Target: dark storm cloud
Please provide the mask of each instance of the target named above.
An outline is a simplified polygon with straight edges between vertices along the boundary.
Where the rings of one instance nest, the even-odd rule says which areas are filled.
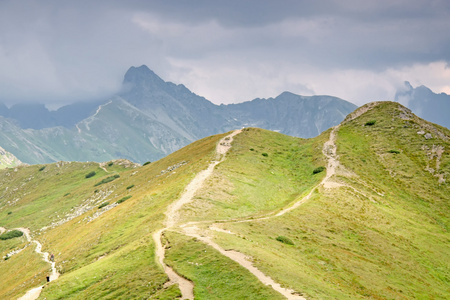
[[[146,64],[164,78],[184,83],[195,91],[218,102],[241,101],[257,97],[268,97],[287,89],[300,93],[333,93],[342,97],[371,99],[390,95],[394,87],[404,80],[415,80],[404,76],[417,76],[417,83],[422,81],[419,72],[429,74],[428,83],[444,90],[450,56],[450,1],[393,0],[387,1],[328,0],[324,1],[279,0],[177,1],[25,1],[2,0],[0,7],[0,101],[13,102],[28,100],[58,103],[108,96],[119,89],[123,74],[130,65]],[[339,85],[347,85],[346,91]]]

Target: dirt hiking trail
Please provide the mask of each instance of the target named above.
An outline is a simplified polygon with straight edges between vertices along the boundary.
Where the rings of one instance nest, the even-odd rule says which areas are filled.
[[[178,284],[182,294],[182,299],[194,299],[193,290],[194,286],[192,282],[179,275],[170,267],[164,263],[165,251],[165,246],[162,245],[161,238],[164,231],[174,227],[177,223],[179,219],[179,211],[181,207],[191,201],[198,189],[200,189],[205,181],[212,173],[216,165],[223,161],[226,153],[231,146],[231,143],[233,136],[241,132],[241,130],[237,130],[226,137],[220,140],[216,148],[217,156],[215,160],[210,163],[207,169],[198,173],[190,183],[186,186],[185,190],[179,199],[168,207],[166,214],[165,227],[154,233],[153,238],[155,242],[156,250],[156,254],[158,261],[163,267],[164,271],[169,278],[169,282],[165,285]]]
[[[179,219],[179,210],[186,204],[192,200],[196,192],[200,189],[207,178],[211,176],[217,164],[225,160],[225,156],[227,152],[231,147],[233,137],[241,132],[241,130],[237,130],[220,140],[216,148],[217,158],[211,162],[207,169],[199,172],[191,182],[187,185],[183,194],[178,200],[168,207],[166,214],[165,228],[161,229],[154,233],[153,237],[156,247],[156,254],[158,261],[163,267],[165,272],[169,278],[167,285],[178,284],[182,294],[182,299],[194,299],[193,290],[194,286],[192,282],[179,275],[171,268],[164,263],[165,249],[164,245],[162,245],[161,238],[164,231],[172,228],[179,227],[183,231],[177,231],[189,236],[194,237],[217,250],[223,255],[233,260],[248,270],[260,280],[264,284],[271,287],[276,291],[280,293],[288,299],[305,299],[292,290],[284,288],[279,284],[255,267],[245,254],[235,251],[227,251],[212,241],[210,237],[196,233],[198,229],[195,225],[190,226],[196,222],[192,222],[177,226]],[[214,223],[214,220],[209,221]]]
[[[39,241],[31,239],[30,230],[27,228],[16,228],[16,230],[19,230],[23,232],[27,239],[29,243],[35,243],[36,245],[35,252],[41,255],[43,260],[51,265],[51,273],[49,276],[49,281],[51,281],[56,280],[59,276],[60,275],[57,271],[55,262],[53,262],[49,260],[50,254],[47,252],[42,252],[42,245]],[[24,296],[21,297],[17,299],[19,300],[34,300],[38,298],[42,290],[43,286],[39,286],[28,291],[27,292]]]

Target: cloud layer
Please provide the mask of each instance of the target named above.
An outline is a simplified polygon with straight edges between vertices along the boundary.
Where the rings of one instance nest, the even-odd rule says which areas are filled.
[[[14,103],[26,101],[37,101],[56,106],[75,101],[107,97],[119,89],[123,75],[130,66],[147,65],[164,79],[184,84],[193,91],[217,103],[241,102],[255,98],[275,96],[286,90],[300,94],[331,94],[359,104],[375,100],[392,100],[396,90],[406,79],[414,85],[424,84],[437,92],[450,92],[450,34],[450,5],[448,1],[431,1],[409,0],[360,2],[355,0],[299,1],[253,0],[239,1],[28,1],[0,0],[0,81],[0,102]]]

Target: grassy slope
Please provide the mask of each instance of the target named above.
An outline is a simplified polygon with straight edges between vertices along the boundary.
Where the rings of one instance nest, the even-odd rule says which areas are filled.
[[[168,232],[166,236],[170,242],[170,247],[166,255],[167,261],[170,265],[175,266],[175,270],[183,274],[194,282],[194,293],[196,299],[284,299],[284,297],[260,282],[250,273],[238,264],[230,259],[222,255],[212,248],[192,238],[172,232]]]
[[[359,176],[340,179],[358,190],[346,187],[332,190],[317,190],[310,199],[300,207],[280,217],[244,223],[221,224],[237,235],[214,232],[217,242],[225,247],[239,250],[253,257],[255,265],[278,282],[306,294],[308,298],[331,299],[373,298],[378,299],[449,298],[449,284],[448,183],[442,183],[425,169],[428,165],[436,169],[436,158],[429,155],[433,145],[445,146],[437,173],[450,175],[449,142],[436,138],[427,140],[416,132],[429,125],[417,119],[403,120],[397,104],[387,103],[341,126],[337,142],[341,163]],[[53,252],[62,276],[44,289],[42,296],[48,299],[92,298],[121,299],[132,298],[173,299],[180,293],[177,287],[163,288],[167,278],[155,261],[151,233],[161,226],[167,205],[179,197],[185,186],[199,170],[204,169],[213,157],[215,144],[222,136],[213,136],[199,141],[159,161],[138,169],[131,170],[115,165],[108,175],[95,164],[71,164],[58,168],[53,164],[38,172],[40,166],[20,167],[17,172],[4,169],[0,181],[0,227],[30,227],[44,246],[43,250]],[[285,207],[306,195],[323,177],[325,173],[312,174],[313,169],[326,164],[321,151],[330,131],[314,139],[302,140],[259,129],[251,129],[236,136],[232,149],[194,201],[184,209],[183,220],[211,220],[263,215]],[[249,298],[256,295],[270,299],[279,296],[254,280],[252,275],[209,247],[192,239],[170,232],[165,235],[171,245],[167,261],[195,283],[195,292],[198,297],[208,299],[235,292],[234,297]],[[0,268],[13,269],[27,262],[28,266],[10,283],[0,280],[0,297],[20,295],[43,280],[46,268],[30,247],[0,264]],[[99,193],[113,192],[102,201],[114,202],[126,195],[133,195],[130,199],[88,223],[87,218],[97,212],[96,208],[62,225],[38,234],[37,229],[52,223],[94,194]],[[2,253],[25,245],[23,238],[0,245]],[[96,187],[92,185],[115,172],[120,173],[120,178],[110,183]],[[161,171],[182,161],[189,161],[174,171],[161,175]],[[283,244],[275,239],[284,235],[293,241],[294,245]],[[98,173],[94,178],[85,179],[84,175],[94,170]],[[363,126],[372,119],[378,121],[372,126]],[[436,128],[450,136],[448,129]]]
[[[312,170],[318,166],[326,165],[321,155],[322,139],[308,140],[292,137],[261,129],[250,128],[235,136],[232,147],[227,155],[227,159],[217,166],[212,178],[208,179],[204,187],[197,195],[192,204],[185,205],[184,214],[185,221],[197,220],[216,220],[243,217],[253,215],[260,215],[277,210],[293,202],[319,182],[323,174],[313,175]]]
[[[427,298],[445,299],[449,297],[450,266],[448,259],[449,248],[448,219],[450,193],[448,183],[439,184],[438,179],[425,170],[429,158],[421,146],[443,145],[449,151],[450,143],[439,139],[427,140],[416,132],[421,129],[417,119],[408,121],[399,118],[401,112],[394,103],[385,103],[361,117],[342,126],[338,135],[338,153],[343,164],[357,174],[357,178],[347,180],[352,186],[362,191],[363,195],[345,187],[334,190],[319,190],[306,204],[282,217],[248,223],[227,224],[222,227],[240,234],[235,236],[216,232],[218,241],[229,248],[237,249],[255,257],[255,264],[275,279],[307,294],[309,298],[330,299],[353,299],[357,298],[396,299]],[[441,159],[440,172],[450,175],[448,152]],[[274,239],[282,234],[295,242],[293,246],[280,243]],[[378,120],[374,126],[363,126],[366,122],[373,119]],[[388,153],[391,149],[400,150],[400,154]],[[380,197],[373,189],[385,195]]]
[[[176,288],[163,289],[163,283],[168,279],[154,260],[154,246],[150,235],[161,225],[167,205],[179,196],[185,186],[197,172],[205,168],[214,154],[215,145],[220,136],[213,136],[196,142],[187,149],[182,149],[162,160],[140,168],[131,170],[115,165],[108,167],[108,174],[98,168],[98,164],[68,164],[59,168],[53,163],[40,172],[41,165],[21,168],[16,172],[7,169],[9,181],[2,183],[3,195],[0,212],[0,225],[8,228],[19,227],[30,227],[37,239],[43,243],[44,250],[55,254],[55,259],[62,275],[59,279],[45,288],[42,295],[48,299],[67,298],[127,298],[139,295],[155,295],[171,297],[178,293]],[[111,191],[110,195],[95,205],[105,201],[113,203],[127,195],[133,195],[131,198],[88,223],[88,217],[99,211],[96,207],[82,215],[62,225],[40,232],[35,230],[47,225],[62,218],[75,207],[96,194],[102,194]],[[100,180],[119,172],[121,177],[109,183],[94,187]],[[6,263],[11,263],[28,256],[25,251],[11,257]],[[183,161],[188,162],[172,172],[161,174],[162,171]],[[29,289],[31,285],[25,285],[15,291],[17,296]],[[39,272],[37,263],[31,267],[41,279],[46,279]],[[94,169],[98,172],[96,176],[86,179],[85,175]],[[18,201],[11,205],[7,203],[17,195],[21,193]],[[0,281],[0,291],[4,291],[3,281]],[[22,282],[19,279],[15,285],[20,286]],[[36,189],[36,193],[29,193],[32,188]],[[8,192],[17,189],[13,194]],[[135,185],[130,189],[126,188]]]

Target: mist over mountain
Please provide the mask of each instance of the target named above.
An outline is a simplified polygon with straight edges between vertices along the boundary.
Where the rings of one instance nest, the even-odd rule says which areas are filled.
[[[8,108],[2,103],[0,103],[0,116],[14,120],[19,127],[23,129],[40,129],[58,126],[63,126],[67,128],[73,127],[77,123],[93,114],[97,108],[102,102],[96,101],[90,102],[79,102],[64,106],[54,111],[49,110],[44,104],[30,103],[24,103],[16,104]]]
[[[424,85],[414,88],[407,80],[404,84],[404,89],[396,92],[395,100],[411,109],[416,114],[420,117],[443,126],[450,128],[450,96],[445,93],[436,94]]]
[[[237,104],[225,105],[216,105],[204,98],[193,93],[183,85],[164,81],[145,65],[138,67],[131,67],[125,74],[121,92],[102,103],[78,103],[62,107],[55,111],[50,111],[42,105],[32,104],[16,105],[10,108],[0,104],[0,145],[26,163],[47,163],[60,160],[67,161],[104,161],[120,158],[125,158],[140,163],[157,160],[200,138],[244,127],[258,127],[294,136],[306,138],[317,136],[323,131],[339,123],[345,116],[357,107],[353,104],[335,97],[327,96],[313,96],[307,97],[285,92],[275,98],[259,99]]]

